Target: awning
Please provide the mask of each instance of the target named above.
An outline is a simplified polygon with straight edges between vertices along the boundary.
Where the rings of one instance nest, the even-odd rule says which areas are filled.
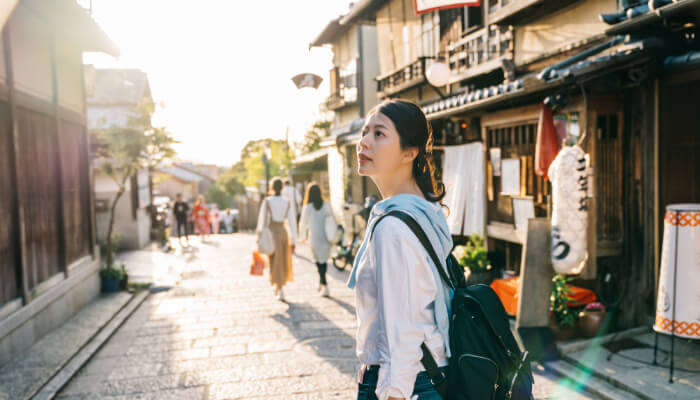
[[[621,12],[618,14],[609,14],[601,15],[601,20],[610,22],[620,21],[612,24],[613,26],[604,32],[608,35],[618,35],[638,32],[647,28],[651,25],[660,22],[665,19],[677,16],[684,14],[695,18],[700,10],[700,0],[677,0],[672,3],[651,10],[647,4],[642,4],[629,10],[632,12]]]
[[[299,156],[291,163],[296,166],[302,164],[317,162],[328,155],[328,149],[324,148]]]
[[[117,46],[88,14],[86,10],[81,7],[73,0],[56,0],[52,1],[38,0],[23,0],[18,6],[26,7],[54,26],[57,33],[74,46],[82,51],[91,52],[103,52],[115,57],[119,56],[120,52]]]
[[[310,43],[309,47],[317,47],[334,42],[336,40],[351,27],[347,25],[341,25],[339,22],[342,17],[338,17],[327,24],[319,35]]]

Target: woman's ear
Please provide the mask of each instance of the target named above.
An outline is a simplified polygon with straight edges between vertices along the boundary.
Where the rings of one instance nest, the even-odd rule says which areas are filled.
[[[402,163],[413,163],[414,159],[417,157],[418,153],[418,148],[414,147],[412,147],[407,149],[403,150]]]

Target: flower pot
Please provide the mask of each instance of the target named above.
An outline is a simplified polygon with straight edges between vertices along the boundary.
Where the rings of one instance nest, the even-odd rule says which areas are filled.
[[[570,327],[564,328],[560,327],[552,317],[549,321],[549,326],[554,336],[555,340],[559,341],[563,341],[571,339],[575,337],[577,333],[577,329],[576,324]]]
[[[471,285],[476,284],[484,284],[489,285],[493,279],[493,275],[491,271],[481,271],[477,272],[473,272],[469,275],[467,280],[467,284]]]
[[[599,333],[604,321],[605,321],[607,314],[606,310],[592,309],[582,310],[579,315],[578,326],[579,330],[583,337],[590,338],[595,337]]]
[[[101,291],[104,293],[111,293],[119,291],[120,279],[119,277],[102,277],[101,282]]]

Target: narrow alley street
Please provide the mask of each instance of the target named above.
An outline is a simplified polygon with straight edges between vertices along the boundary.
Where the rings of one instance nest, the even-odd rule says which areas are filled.
[[[287,291],[288,304],[276,301],[266,278],[249,276],[250,250],[255,244],[255,236],[248,234],[214,236],[204,245],[197,239],[192,240],[191,253],[182,254],[180,250],[170,258],[158,254],[154,259],[164,262],[175,259],[181,264],[179,283],[170,289],[154,292],[60,393],[59,399],[270,399],[303,400],[320,399],[354,399],[357,362],[354,353],[355,318],[352,292],[344,286],[345,274],[330,268],[331,299],[316,295],[317,272],[309,259],[308,248],[302,246],[294,258],[295,276]],[[591,399],[557,385],[553,378],[537,375],[536,380],[536,398]]]

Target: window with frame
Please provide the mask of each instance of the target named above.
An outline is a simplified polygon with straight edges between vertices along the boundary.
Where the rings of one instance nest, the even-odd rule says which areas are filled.
[[[491,169],[490,148],[501,148],[501,160],[516,158],[520,160],[520,195],[532,196],[535,207],[535,215],[539,217],[546,216],[547,210],[547,196],[550,192],[549,183],[542,177],[535,174],[534,167],[534,161],[537,125],[536,121],[513,125],[488,127],[486,132],[487,158]],[[489,220],[507,223],[513,223],[514,219],[511,198],[510,196],[501,194],[501,188],[502,176],[493,176],[492,172],[489,177],[488,198],[488,210]]]
[[[421,35],[422,55],[425,57],[437,57],[439,49],[440,29],[439,14],[436,12],[432,12],[421,15]]]

